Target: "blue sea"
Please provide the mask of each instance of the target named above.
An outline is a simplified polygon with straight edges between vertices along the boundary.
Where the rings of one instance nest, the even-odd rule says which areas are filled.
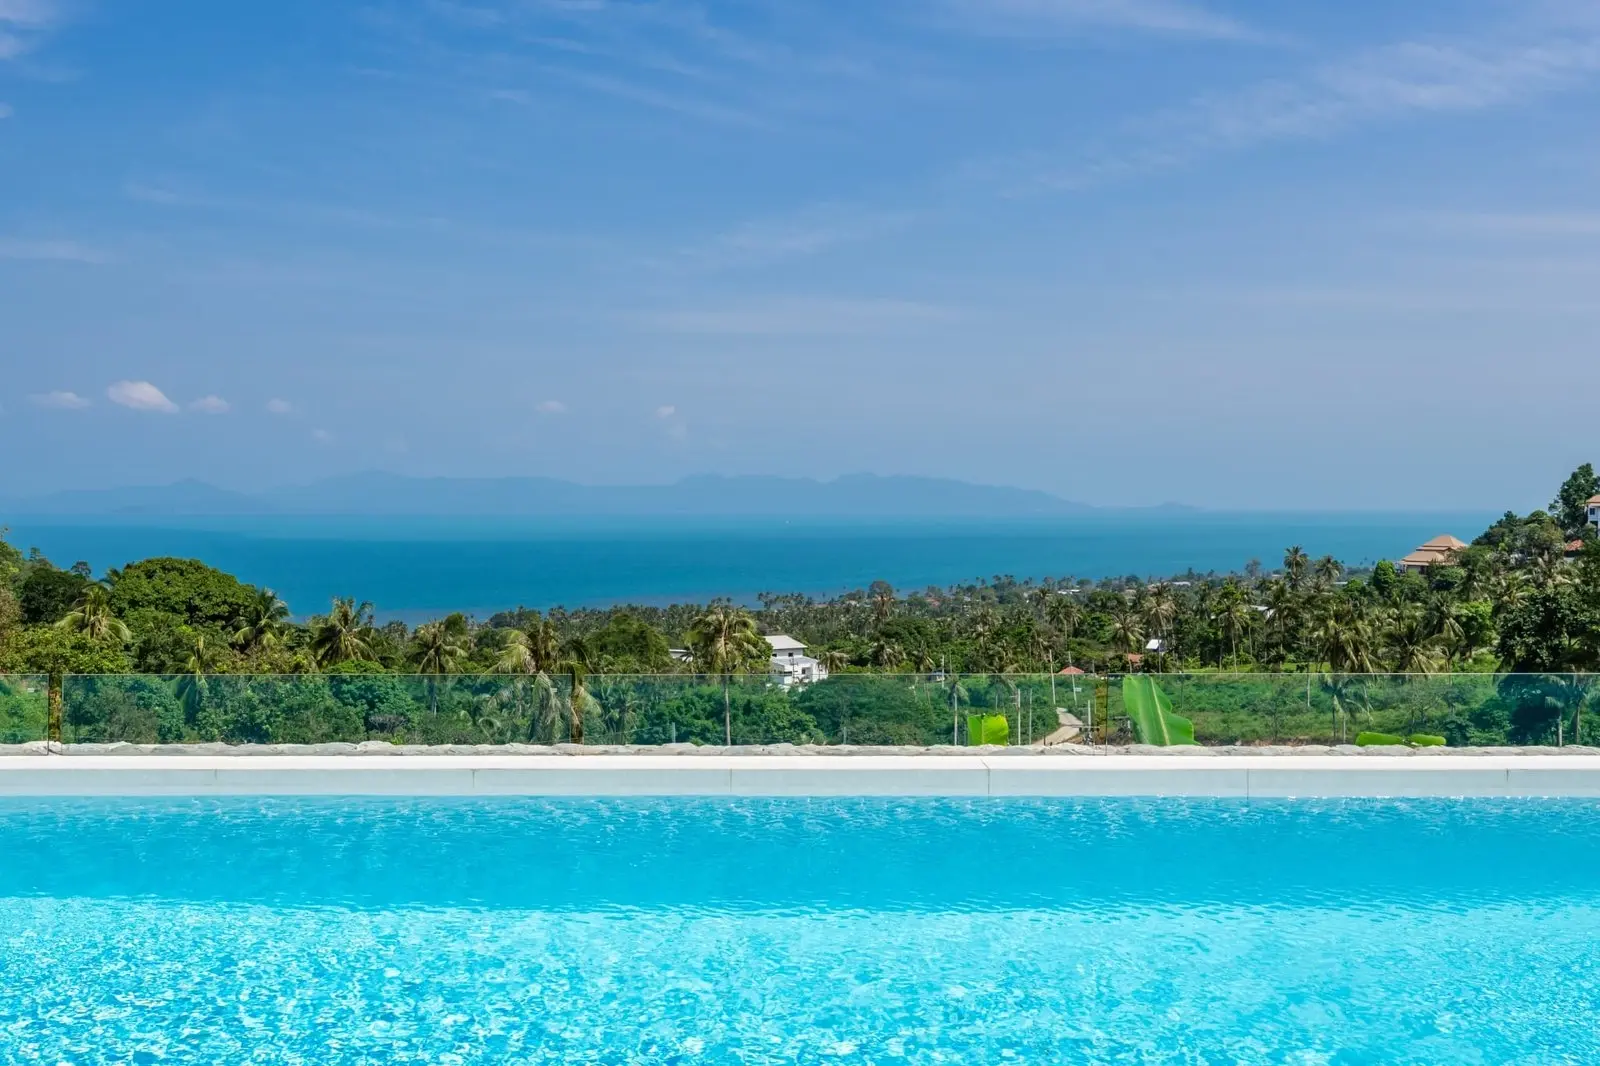
[[[194,557],[278,592],[299,617],[318,613],[337,595],[373,601],[381,617],[412,620],[457,609],[482,617],[520,605],[534,608],[701,602],[720,595],[751,604],[760,592],[834,595],[883,579],[902,591],[1006,575],[1021,578],[1151,576],[1242,570],[1254,558],[1271,570],[1291,544],[1356,565],[1402,556],[1432,537],[1449,532],[1470,541],[1497,516],[1485,513],[1234,514],[1166,510],[1104,513],[1050,520],[980,521],[805,522],[655,519],[557,522],[526,519],[283,517],[209,519],[7,520],[15,546],[37,546],[60,567],[84,560],[97,571],[155,555]]]
[[[1600,807],[1585,801],[689,800],[165,799],[0,800],[0,1063],[633,1064],[941,1066],[960,1064],[1192,1064],[1196,1066],[1409,1066],[1595,1063],[1600,1058]]]

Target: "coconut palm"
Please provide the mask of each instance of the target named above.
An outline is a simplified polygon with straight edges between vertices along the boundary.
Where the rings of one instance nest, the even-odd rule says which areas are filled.
[[[1343,566],[1332,555],[1325,555],[1317,561],[1314,567],[1314,575],[1316,583],[1319,587],[1325,589],[1333,586],[1343,573]]]
[[[1430,674],[1438,672],[1445,662],[1440,648],[1441,639],[1430,631],[1427,617],[1421,609],[1408,605],[1400,608],[1391,614],[1384,632],[1384,646],[1391,668],[1402,674]]]
[[[1286,584],[1291,591],[1298,592],[1304,584],[1310,561],[1307,555],[1299,545],[1295,545],[1286,550],[1283,566]]]
[[[846,650],[835,648],[830,648],[820,653],[819,660],[824,669],[830,673],[835,673],[843,670],[850,665],[851,657]]]
[[[203,704],[208,692],[207,676],[215,671],[220,664],[220,656],[217,649],[208,645],[204,634],[197,634],[184,665],[184,673],[177,679],[176,694],[190,719],[194,718]]]
[[[84,634],[94,640],[113,640],[119,643],[128,641],[131,635],[128,627],[112,613],[109,588],[101,583],[91,583],[84,590],[73,610],[66,614],[57,624],[60,628]]]
[[[873,665],[887,671],[896,670],[905,663],[906,657],[902,648],[896,643],[880,633],[874,639],[869,650],[869,657]]]
[[[694,660],[701,672],[722,676],[724,703],[725,743],[731,747],[731,675],[748,669],[769,656],[770,649],[749,613],[723,600],[712,604],[690,624],[687,641]]]
[[[1318,622],[1315,637],[1320,656],[1334,673],[1372,673],[1375,668],[1375,637],[1372,625],[1349,601],[1344,601],[1326,613]]]
[[[417,672],[427,676],[430,712],[436,715],[438,710],[438,677],[454,672],[458,663],[468,653],[464,643],[467,632],[466,618],[459,614],[453,614],[443,620],[431,622],[418,627],[412,637],[410,655]]]
[[[1111,611],[1111,635],[1114,643],[1129,656],[1135,654],[1144,642],[1143,620],[1139,608],[1125,596],[1119,599]]]
[[[873,582],[869,589],[869,595],[872,605],[875,624],[881,628],[889,618],[893,611],[896,601],[895,591],[889,583],[880,580]]]
[[[311,628],[310,648],[318,664],[325,667],[353,661],[372,661],[374,657],[371,644],[374,633],[372,604],[368,601],[357,604],[353,598],[334,598],[329,614],[314,619]]]
[[[289,608],[270,588],[259,589],[241,614],[233,638],[235,645],[246,654],[259,650],[267,650],[277,645],[281,639],[284,626],[289,617]]]
[[[569,681],[569,742],[580,745],[584,743],[584,719],[594,701],[587,688],[587,678],[594,665],[595,655],[587,640],[581,636],[574,636],[564,643],[562,649],[563,659],[560,667],[567,672]]]

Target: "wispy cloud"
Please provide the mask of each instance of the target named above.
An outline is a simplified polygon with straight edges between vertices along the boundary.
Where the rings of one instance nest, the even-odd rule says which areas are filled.
[[[310,431],[310,437],[313,442],[323,445],[331,444],[334,440],[334,436],[329,430],[319,428]]]
[[[677,412],[676,405],[666,404],[657,407],[655,414],[658,419],[668,419],[674,416]]]
[[[264,406],[265,411],[272,415],[282,417],[290,415],[294,412],[294,407],[289,401],[279,398],[274,398],[267,400]]]
[[[790,215],[747,222],[726,231],[707,241],[683,249],[677,261],[688,266],[709,269],[752,266],[815,255],[891,233],[909,224],[915,216],[909,211],[886,211],[834,203],[822,203],[805,208]]]
[[[59,22],[63,13],[61,4],[54,0],[0,0],[0,62],[14,60],[36,47],[43,34]]]
[[[1181,106],[1125,125],[1120,132],[1088,151],[1076,151],[1052,161],[1045,157],[993,161],[970,168],[968,173],[1025,191],[1030,187],[1076,190],[1175,167],[1216,153],[1246,149],[1271,142],[1327,138],[1366,126],[1431,116],[1468,114],[1517,106],[1582,85],[1600,73],[1600,25],[1582,25],[1561,19],[1519,24],[1471,37],[1406,41],[1370,48],[1313,67],[1300,76],[1261,82],[1238,90],[1201,95]]]
[[[102,264],[108,262],[110,258],[105,252],[71,240],[34,240],[0,237],[0,259],[65,262],[88,264]]]
[[[8,119],[13,116],[14,110],[11,105],[0,101],[0,120]]]
[[[91,406],[91,401],[71,391],[62,391],[58,390],[31,396],[30,401],[36,406],[50,409],[71,410],[82,409]]]
[[[1600,211],[1520,213],[1512,212],[1467,212],[1433,213],[1423,215],[1417,220],[1430,229],[1445,233],[1502,238],[1590,238],[1600,236]]]
[[[198,413],[217,415],[229,413],[231,406],[225,399],[215,395],[207,395],[190,402],[189,409]]]
[[[1037,36],[1042,33],[1078,33],[1088,30],[1121,29],[1184,37],[1247,41],[1267,39],[1267,35],[1231,17],[1183,0],[941,0],[933,9],[946,20],[985,33],[1008,36],[1019,35]]]
[[[951,309],[918,302],[887,299],[785,299],[758,302],[739,307],[648,312],[635,316],[644,328],[655,332],[714,335],[834,335],[879,334],[922,329],[960,317]]]
[[[567,406],[561,401],[552,399],[543,401],[537,405],[537,411],[542,414],[553,415],[565,414],[567,411]]]
[[[178,412],[178,406],[165,395],[163,391],[148,381],[136,381],[124,380],[112,384],[106,391],[107,397],[115,404],[140,411],[169,414]]]

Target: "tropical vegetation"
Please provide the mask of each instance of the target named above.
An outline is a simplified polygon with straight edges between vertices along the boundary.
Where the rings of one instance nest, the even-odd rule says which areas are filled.
[[[0,537],[0,674],[44,676],[43,703],[24,685],[0,690],[0,740],[40,714],[89,739],[368,739],[691,742],[798,740],[922,743],[959,741],[968,716],[1004,715],[1017,741],[1052,732],[1058,707],[1091,716],[1094,685],[1079,676],[1174,675],[1122,708],[1120,686],[1100,696],[1103,732],[1120,720],[1165,733],[1175,709],[1202,743],[1287,739],[1348,739],[1356,733],[1445,735],[1453,743],[1593,740],[1587,673],[1600,671],[1600,541],[1587,522],[1587,501],[1600,492],[1600,479],[1587,463],[1561,484],[1548,510],[1502,516],[1457,554],[1421,572],[1403,572],[1389,561],[1361,571],[1290,545],[1278,566],[1249,562],[1238,573],[1099,580],[997,576],[960,585],[903,592],[881,582],[830,598],[764,593],[756,602],[507,611],[482,620],[455,614],[416,623],[379,619],[372,604],[344,596],[302,620],[270,589],[252,586],[194,559],[148,558],[95,576],[85,563],[60,568],[36,550],[21,551]],[[764,634],[785,633],[805,642],[834,676],[829,683],[791,692],[768,680]]]

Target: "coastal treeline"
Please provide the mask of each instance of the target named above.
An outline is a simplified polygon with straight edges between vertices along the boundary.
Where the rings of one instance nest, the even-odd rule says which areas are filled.
[[[1053,731],[1064,667],[1099,675],[1132,673],[1260,675],[1248,703],[1289,675],[1306,676],[1275,730],[1303,713],[1309,729],[1338,732],[1338,716],[1354,705],[1379,714],[1388,696],[1372,697],[1377,675],[1575,675],[1600,669],[1600,543],[1588,524],[1587,501],[1600,493],[1600,479],[1586,463],[1560,486],[1548,510],[1504,515],[1465,547],[1420,572],[1401,572],[1389,561],[1358,573],[1292,545],[1270,568],[1253,562],[1236,573],[1105,580],[994,578],[945,588],[899,591],[882,582],[831,598],[769,593],[749,607],[728,603],[509,611],[482,620],[455,614],[414,625],[375,619],[373,607],[352,595],[299,622],[278,595],[192,559],[150,558],[96,575],[82,562],[66,567],[0,540],[0,673],[56,677],[54,714],[85,729],[114,739],[105,724],[120,718],[147,739],[357,739],[416,736],[424,718],[437,738],[689,740],[832,740],[869,742],[929,743],[958,736],[963,707],[1005,712],[1019,740]],[[1556,691],[1503,698],[1497,682],[1444,702],[1462,713],[1496,698],[1511,702],[1474,725],[1461,717],[1456,739],[1537,739],[1547,731],[1580,730],[1584,694]],[[766,633],[795,636],[832,672],[831,683],[790,692],[768,682]],[[1356,679],[1363,693],[1324,691],[1333,678]],[[1532,700],[1545,708],[1516,727],[1514,710]],[[1024,731],[1027,707],[1051,708]],[[93,675],[146,675],[114,682]]]

